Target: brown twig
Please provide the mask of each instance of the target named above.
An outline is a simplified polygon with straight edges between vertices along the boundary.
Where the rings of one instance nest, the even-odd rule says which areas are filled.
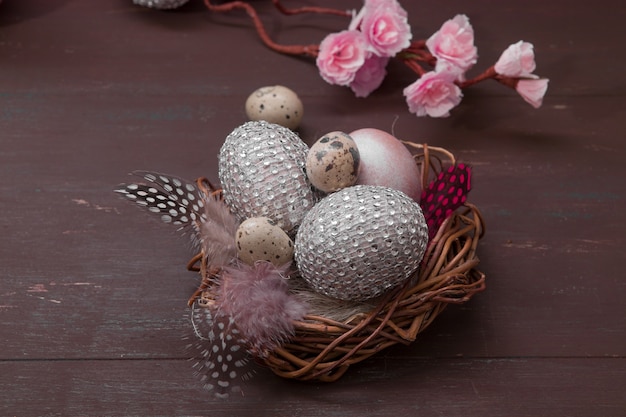
[[[245,11],[252,20],[256,30],[261,40],[269,49],[282,54],[300,56],[317,57],[319,53],[319,44],[299,45],[283,45],[272,40],[269,35],[255,8],[248,2],[239,0],[217,5],[208,0],[204,0],[205,5],[210,11],[223,13],[238,9]],[[420,63],[424,63],[431,67],[435,67],[438,59],[428,51],[425,40],[416,40],[411,42],[409,47],[398,53],[396,57],[400,59],[414,72],[421,77],[428,71]],[[280,0],[271,0],[278,11],[286,15],[292,15],[310,13],[333,15],[344,17],[352,17],[352,11],[312,6],[307,6],[292,8],[285,7]],[[463,89],[488,79],[493,79],[506,86],[515,89],[520,79],[513,77],[507,77],[496,73],[495,68],[491,66],[481,74],[471,79],[455,82],[459,87]]]
[[[493,65],[486,70],[482,73],[475,77],[471,79],[456,83],[459,87],[464,88],[468,87],[488,79],[492,78],[496,78],[498,76]]]
[[[234,1],[218,5],[213,4],[210,0],[204,0],[205,5],[210,11],[217,12],[228,12],[237,9],[244,10],[253,21],[254,25],[259,36],[265,45],[269,48],[280,53],[290,55],[300,55],[316,57],[319,50],[319,45],[315,44],[307,45],[282,45],[275,42],[271,39],[266,30],[254,7],[248,3],[243,1]]]
[[[403,59],[403,61],[407,66],[421,77],[422,76],[426,73],[426,71],[419,63],[412,59]]]
[[[297,8],[288,8],[283,5],[279,0],[272,0],[272,2],[278,10],[282,13],[286,15],[291,15],[309,13],[324,14],[335,15],[345,17],[350,17],[351,13],[350,11],[334,9],[318,7],[313,6],[307,7],[305,6]]]
[[[516,77],[510,77],[499,74],[495,71],[495,66],[491,66],[486,70],[482,73],[475,77],[471,79],[457,82],[457,85],[461,88],[466,88],[488,79],[492,79],[510,88],[515,89],[520,79]]]

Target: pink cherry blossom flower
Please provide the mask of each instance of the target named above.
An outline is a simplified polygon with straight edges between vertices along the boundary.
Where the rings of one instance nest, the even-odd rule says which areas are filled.
[[[329,83],[346,86],[350,84],[354,79],[357,72],[363,65],[366,59],[370,54],[367,50],[367,41],[365,37],[361,32],[354,30],[345,30],[340,32],[330,34],[324,38],[320,45],[319,53],[316,59],[316,64],[323,79]]]
[[[370,93],[378,88],[382,83],[387,73],[386,68],[389,58],[387,57],[380,57],[373,55],[365,61],[364,65],[359,70],[350,86],[350,87],[357,97],[367,97]]]
[[[461,102],[462,94],[461,90],[454,82],[456,73],[431,71],[425,74],[416,81],[403,90],[410,112],[414,113],[418,116],[445,117],[449,117],[449,111]]]
[[[526,77],[537,78],[531,73],[535,70],[536,66],[533,48],[533,44],[524,41],[520,41],[509,46],[502,54],[496,63],[494,67],[495,70],[498,74],[510,77]]]
[[[349,28],[354,30],[359,29],[365,35],[372,52],[379,56],[392,57],[405,48],[409,47],[412,36],[411,29],[409,24],[406,10],[401,7],[397,0],[365,0],[364,6],[360,11],[353,19]]]
[[[515,88],[517,92],[521,95],[524,100],[530,104],[535,108],[539,108],[542,104],[544,96],[547,90],[549,79],[520,79],[517,83]]]
[[[463,15],[458,15],[447,21],[441,26],[440,30],[435,33],[426,41],[426,45],[430,51],[437,59],[436,70],[441,71],[446,71],[452,68],[456,68],[461,75],[477,62],[477,49],[474,45],[474,32],[467,16]]]

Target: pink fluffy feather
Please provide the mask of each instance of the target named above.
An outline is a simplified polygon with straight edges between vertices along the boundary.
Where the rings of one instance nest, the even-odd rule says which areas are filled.
[[[203,199],[204,207],[204,221],[199,223],[198,228],[198,234],[203,252],[212,266],[218,269],[230,264],[236,258],[237,254],[235,236],[239,223],[229,210],[226,204],[214,196],[208,196]]]
[[[233,317],[234,323],[242,337],[247,343],[249,351],[255,356],[263,356],[283,343],[294,333],[293,321],[301,319],[306,313],[306,305],[288,292],[288,285],[285,277],[289,268],[290,264],[277,267],[268,262],[258,261],[252,266],[241,263],[235,267],[225,267],[221,276],[221,281],[217,293],[217,312]]]

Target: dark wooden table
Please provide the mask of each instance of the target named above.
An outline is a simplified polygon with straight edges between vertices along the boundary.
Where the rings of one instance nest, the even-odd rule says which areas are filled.
[[[416,38],[426,38],[455,13],[467,13],[474,27],[480,57],[477,70],[492,65],[506,46],[521,39],[534,43],[539,74],[552,80],[542,109],[534,110],[512,91],[490,81],[468,89],[462,104],[446,119],[420,119],[408,113],[400,90],[415,79],[404,65],[392,65],[384,86],[367,99],[356,99],[348,89],[328,85],[320,79],[313,61],[275,54],[261,45],[246,14],[213,15],[200,0],[193,0],[175,12],[160,12],[132,5],[131,0],[4,0],[0,6],[0,393],[1,416],[81,415],[342,416],[626,416],[626,288],[622,258],[626,241],[626,164],[625,5],[619,0],[493,2],[481,0],[404,1]],[[258,86],[284,83],[298,92],[306,105],[300,134],[309,144],[326,131],[373,127],[394,132],[398,137],[447,148],[474,167],[474,187],[470,200],[481,208],[488,230],[479,248],[482,269],[487,275],[488,289],[461,307],[450,307],[410,347],[394,347],[353,368],[336,384],[309,384],[283,380],[263,369],[246,385],[245,396],[223,401],[210,398],[193,375],[185,348],[190,331],[186,301],[197,284],[197,276],[184,269],[190,254],[186,239],[117,197],[111,190],[135,169],[157,170],[192,179],[203,175],[217,182],[216,153],[228,132],[245,121],[244,100]],[[345,18],[277,15],[268,2],[255,1],[272,37],[282,43],[313,43],[347,25]],[[360,0],[346,1],[344,7],[360,7]]]

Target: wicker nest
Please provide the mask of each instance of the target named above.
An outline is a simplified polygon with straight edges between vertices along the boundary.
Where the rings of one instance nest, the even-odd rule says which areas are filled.
[[[317,315],[307,315],[300,321],[295,322],[295,335],[289,342],[260,359],[277,375],[290,379],[331,382],[340,378],[351,365],[362,361],[382,350],[396,344],[409,344],[450,304],[461,304],[467,301],[475,294],[485,289],[485,275],[477,269],[479,262],[476,253],[478,243],[484,232],[484,223],[479,211],[474,205],[466,203],[443,223],[426,251],[420,268],[406,285],[387,294],[367,311],[358,313],[343,321]],[[445,149],[405,142],[407,146],[414,148],[416,162],[420,170],[422,184],[424,188],[445,168],[455,163],[454,155]],[[205,283],[211,281],[211,271],[206,259],[200,253],[189,263],[189,269],[199,271]]]

